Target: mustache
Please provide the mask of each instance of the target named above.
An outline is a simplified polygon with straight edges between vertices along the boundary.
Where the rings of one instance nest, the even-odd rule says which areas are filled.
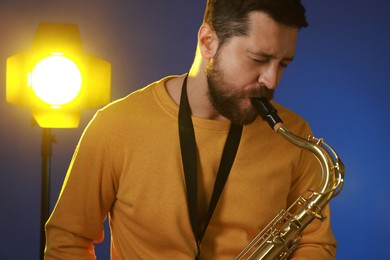
[[[245,93],[245,97],[254,97],[265,98],[269,100],[273,99],[275,91],[276,90],[270,89],[268,89],[268,88],[264,86],[260,86],[259,88],[254,88],[249,90]]]

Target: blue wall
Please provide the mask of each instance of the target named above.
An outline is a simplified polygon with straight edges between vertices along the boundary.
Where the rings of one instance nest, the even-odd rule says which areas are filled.
[[[310,122],[316,136],[322,137],[338,151],[347,168],[344,191],[330,203],[333,209],[332,224],[339,243],[338,259],[388,259],[387,236],[390,232],[390,226],[387,222],[390,211],[390,188],[390,173],[386,166],[386,161],[390,142],[388,137],[390,106],[387,100],[390,93],[390,85],[388,65],[390,61],[390,17],[388,13],[390,2],[386,0],[363,1],[359,0],[321,0],[313,1],[305,0],[310,27],[301,31],[295,61],[287,70],[278,90],[276,100],[299,113]],[[115,1],[93,0],[74,1],[24,0],[0,0],[0,7],[0,210],[0,259],[37,259],[39,252],[40,190],[40,152],[41,128],[32,125],[32,118],[27,110],[10,105],[5,102],[5,63],[7,57],[29,49],[39,21],[78,23],[81,32],[85,51],[110,61],[113,69],[112,80],[112,98],[116,99],[161,77],[170,74],[180,74],[187,71],[193,59],[196,41],[196,33],[203,14],[204,1],[184,1],[180,0],[160,1],[155,0],[129,1],[119,0]],[[54,131],[57,141],[53,148],[51,192],[53,206],[58,195],[69,162],[82,130],[96,110],[83,111],[80,128]],[[108,257],[108,242],[104,243],[96,248],[101,260]]]

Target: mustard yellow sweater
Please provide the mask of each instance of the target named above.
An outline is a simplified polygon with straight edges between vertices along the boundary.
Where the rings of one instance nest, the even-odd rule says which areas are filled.
[[[109,105],[97,113],[84,132],[71,162],[59,199],[46,227],[47,237],[46,259],[94,259],[94,244],[103,241],[103,222],[108,213],[111,232],[111,259],[194,259],[196,245],[190,224],[178,133],[178,106],[171,100],[164,87],[166,78]],[[205,235],[201,248],[201,259],[232,259],[280,210],[293,202],[299,195],[317,187],[320,177],[317,163],[312,155],[289,143],[270,129],[266,123],[259,119],[252,124],[244,127],[240,145],[228,179]],[[229,130],[229,122],[193,118],[199,157],[200,214],[203,218],[210,198],[226,137]],[[304,231],[302,241],[293,259],[334,259],[336,243],[329,224],[329,207],[324,211],[328,218],[322,222],[316,220]],[[287,127],[293,132],[301,136],[306,136],[311,132],[306,122],[289,110],[275,104]]]

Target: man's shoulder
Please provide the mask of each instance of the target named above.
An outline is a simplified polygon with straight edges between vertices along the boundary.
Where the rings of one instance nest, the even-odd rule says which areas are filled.
[[[303,117],[291,109],[275,101],[272,101],[272,103],[277,110],[279,115],[282,116],[290,118],[290,117],[299,120],[304,120]]]
[[[300,133],[308,134],[311,130],[308,122],[300,115],[294,111],[274,101],[273,100],[273,104],[277,110],[279,115],[283,121],[285,126],[290,129],[290,130],[299,134]]]
[[[115,100],[111,102],[107,105],[98,111],[106,113],[118,112],[124,110],[128,112],[139,107],[144,105],[148,105],[152,102],[155,97],[155,93],[157,89],[164,88],[165,82],[170,78],[174,76],[168,76],[153,82],[143,87],[136,90],[121,98]]]

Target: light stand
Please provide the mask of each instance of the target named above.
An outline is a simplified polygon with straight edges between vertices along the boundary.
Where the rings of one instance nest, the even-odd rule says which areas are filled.
[[[34,37],[31,50],[20,53],[7,58],[6,83],[6,102],[30,109],[35,120],[43,130],[41,151],[42,161],[41,213],[40,240],[40,258],[44,259],[45,241],[45,226],[50,214],[50,161],[52,153],[52,143],[56,141],[51,133],[52,128],[78,128],[81,110],[83,109],[99,107],[108,103],[110,99],[111,64],[93,55],[84,53],[79,30],[77,24],[57,23],[40,23]]]
[[[41,155],[42,168],[41,185],[41,213],[40,236],[40,259],[43,260],[44,258],[45,242],[46,244],[45,233],[45,224],[49,217],[50,213],[50,183],[51,163],[52,147],[52,143],[55,142],[55,137],[51,133],[51,128],[42,128],[43,132],[42,132]]]

